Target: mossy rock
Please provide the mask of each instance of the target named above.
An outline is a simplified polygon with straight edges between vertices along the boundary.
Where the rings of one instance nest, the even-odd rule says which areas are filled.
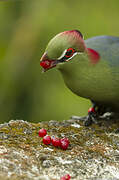
[[[84,127],[80,117],[80,120],[66,120],[62,122],[54,121],[35,123],[30,123],[26,121],[22,120],[12,120],[6,123],[0,125],[0,179],[7,180],[45,180],[60,180],[61,177],[66,174],[70,174],[72,180],[110,180],[115,180],[119,179],[119,133],[114,131],[119,127],[119,119],[114,119],[110,120],[102,118],[99,123],[88,127]],[[62,150],[61,148],[57,148],[51,145],[44,145],[41,138],[37,135],[40,128],[44,128],[47,129],[47,134],[51,136],[55,136],[61,138],[66,137],[70,140],[70,144],[67,150]]]

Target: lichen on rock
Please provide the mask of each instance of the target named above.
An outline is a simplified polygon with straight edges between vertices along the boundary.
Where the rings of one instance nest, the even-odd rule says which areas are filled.
[[[0,124],[0,178],[4,180],[28,180],[60,180],[61,177],[66,174],[70,174],[72,180],[105,180],[115,180],[119,179],[119,134],[114,132],[119,126],[119,119],[107,120],[103,119],[97,124],[88,127],[84,127],[82,122],[78,120],[73,120],[71,119],[60,122],[56,121],[43,122],[37,123],[32,123],[22,120],[12,120],[7,123]],[[40,128],[46,128],[48,135],[53,136],[60,137],[58,138],[68,137],[70,144],[67,150],[63,150],[60,148],[55,147],[51,145],[44,145],[41,138],[37,135]]]

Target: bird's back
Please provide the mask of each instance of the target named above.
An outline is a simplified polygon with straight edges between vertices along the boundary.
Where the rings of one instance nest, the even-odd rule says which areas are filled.
[[[100,54],[101,58],[101,60],[106,62],[109,68],[110,73],[112,78],[111,79],[113,80],[113,84],[112,84],[110,79],[109,78],[110,84],[110,86],[106,88],[107,90],[110,89],[110,92],[114,93],[118,95],[114,96],[117,98],[115,100],[115,98],[111,101],[115,101],[112,103],[116,105],[116,107],[119,107],[119,105],[117,101],[119,100],[119,37],[109,36],[98,36],[96,37],[90,38],[86,40],[85,41],[87,48],[91,48],[95,50]],[[103,78],[106,79],[105,72]],[[106,81],[108,81],[107,79],[105,82],[106,85]],[[112,91],[111,89],[113,89],[113,92]]]
[[[95,36],[97,37],[90,38],[86,40],[85,41],[87,48],[91,48],[97,51],[105,61],[107,61],[112,67],[115,66],[119,66],[119,37],[111,36]]]

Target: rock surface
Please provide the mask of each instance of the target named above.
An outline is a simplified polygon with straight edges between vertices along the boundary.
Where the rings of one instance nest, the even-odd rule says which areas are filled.
[[[119,180],[119,136],[118,131],[114,131],[119,127],[119,119],[108,120],[102,118],[98,124],[93,125],[89,127],[84,127],[82,122],[78,120],[66,120],[62,122],[54,121],[35,123],[30,123],[26,121],[20,120],[11,120],[10,122],[6,123],[0,125],[0,179],[3,180],[54,180],[60,180],[61,177],[66,174],[70,174],[72,180]],[[39,128],[46,128],[49,136],[55,136],[60,138],[64,137],[68,137],[70,141],[70,145],[67,150],[63,150],[59,148],[54,147],[51,145],[43,145],[42,140],[38,135]]]

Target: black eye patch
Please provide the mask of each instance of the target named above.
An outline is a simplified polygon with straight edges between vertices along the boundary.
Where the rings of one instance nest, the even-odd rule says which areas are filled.
[[[76,51],[72,48],[68,48],[65,54],[59,61],[62,62],[66,61],[68,59],[73,56],[73,55]]]

